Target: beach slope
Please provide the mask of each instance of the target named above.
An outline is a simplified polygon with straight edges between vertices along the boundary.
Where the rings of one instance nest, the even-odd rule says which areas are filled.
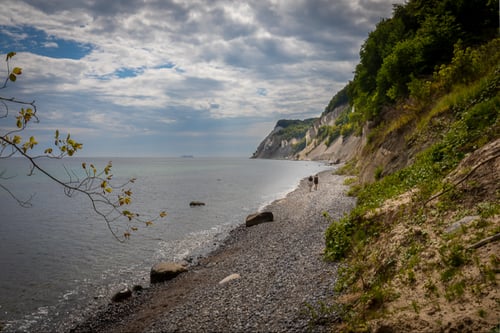
[[[307,330],[313,317],[317,325],[313,330],[317,332],[328,329],[328,321],[335,318],[318,318],[322,307],[333,302],[333,287],[335,282],[337,265],[323,260],[324,232],[329,223],[323,216],[324,211],[334,218],[339,218],[354,206],[354,199],[345,195],[347,187],[343,185],[343,176],[334,175],[331,170],[319,174],[319,188],[310,192],[306,180],[302,181],[299,187],[285,198],[274,202],[264,210],[273,212],[274,221],[250,227],[241,226],[234,230],[219,249],[190,268],[187,272],[168,282],[153,286],[123,303],[111,304],[72,330],[74,332],[237,332],[258,331],[265,332],[288,331],[302,332]],[[223,284],[219,283],[231,274],[233,278]]]

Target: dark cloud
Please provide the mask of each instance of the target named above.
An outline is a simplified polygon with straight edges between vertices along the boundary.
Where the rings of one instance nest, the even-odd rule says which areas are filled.
[[[146,42],[155,42],[164,33],[173,44],[186,44],[197,46],[196,51],[200,59],[211,61],[215,59],[228,61],[230,65],[246,68],[253,68],[280,63],[298,62],[321,59],[346,61],[357,59],[360,43],[381,18],[390,15],[391,5],[378,1],[362,0],[358,2],[349,0],[339,1],[324,0],[284,1],[277,3],[265,0],[246,2],[216,0],[199,2],[193,1],[178,2],[171,0],[144,1],[128,0],[101,1],[97,0],[72,1],[62,0],[26,0],[27,3],[44,12],[52,15],[66,11],[86,13],[92,20],[90,31],[97,34],[110,34],[121,31],[134,39]],[[284,47],[282,38],[292,38],[310,48],[313,52],[306,55]],[[238,20],[231,16],[233,11],[238,10],[238,5],[245,10],[238,13],[244,20]],[[222,48],[213,47],[218,41],[226,42]]]

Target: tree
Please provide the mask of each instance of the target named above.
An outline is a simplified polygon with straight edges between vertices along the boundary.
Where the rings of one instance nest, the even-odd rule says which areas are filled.
[[[69,197],[79,194],[87,197],[93,210],[104,219],[111,233],[117,240],[122,241],[130,237],[131,232],[138,230],[138,225],[151,226],[157,219],[165,217],[166,213],[162,211],[154,219],[144,219],[138,214],[125,208],[131,204],[133,194],[130,186],[136,179],[130,179],[122,184],[115,184],[113,180],[112,167],[112,162],[108,163],[102,170],[98,170],[93,164],[82,163],[80,172],[81,176],[73,170],[67,170],[68,180],[63,180],[50,173],[40,165],[39,160],[44,159],[61,159],[67,156],[72,156],[83,148],[83,144],[73,139],[70,134],[61,137],[59,130],[55,131],[53,147],[45,147],[42,154],[35,154],[35,148],[38,144],[37,139],[33,136],[26,138],[21,135],[29,125],[39,123],[35,101],[30,102],[19,100],[14,97],[8,98],[0,95],[0,143],[0,161],[17,156],[22,157],[29,161],[30,166],[29,175],[33,175],[35,171],[40,172],[62,187],[65,194]],[[7,76],[0,90],[5,89],[9,84],[13,84],[22,73],[22,69],[18,67],[10,68],[10,60],[17,54],[11,51],[6,57]],[[2,169],[0,164],[0,188],[8,193],[21,207],[31,207],[32,196],[26,200],[21,200],[2,182],[9,178],[5,175],[6,170]],[[122,220],[126,221],[121,235],[114,231],[111,224]],[[21,109],[15,114],[11,111],[16,105]]]
[[[394,5],[392,18],[381,20],[369,35],[360,50],[360,61],[356,68],[353,81],[349,84],[348,95],[350,102],[355,106],[357,118],[362,122],[368,120],[377,123],[384,108],[408,97],[410,91],[409,84],[414,91],[416,80],[428,80],[439,67],[450,62],[454,55],[454,50],[458,44],[465,48],[477,46],[495,37],[498,31],[498,0],[409,0],[405,4]]]

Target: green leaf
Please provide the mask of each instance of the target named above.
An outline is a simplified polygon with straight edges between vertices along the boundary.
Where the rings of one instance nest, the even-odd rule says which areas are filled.
[[[13,82],[15,82],[17,78],[16,75],[15,75],[11,73],[9,76],[9,80]]]

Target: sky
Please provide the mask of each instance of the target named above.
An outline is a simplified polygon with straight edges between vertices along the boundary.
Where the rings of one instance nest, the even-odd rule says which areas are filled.
[[[9,67],[21,67],[23,72],[15,82],[0,90],[0,96],[36,101],[39,123],[30,125],[24,135],[35,135],[41,148],[51,144],[56,128],[63,134],[68,133],[85,146],[78,156],[126,157],[195,155],[200,156],[235,156],[250,157],[262,140],[269,134],[279,119],[303,119],[317,117],[323,112],[331,98],[353,78],[353,72],[359,61],[359,50],[369,33],[381,19],[391,17],[394,2],[403,4],[403,0],[258,0],[250,1],[106,0],[2,0],[0,20],[0,74],[7,75],[5,55],[13,50],[16,54]],[[0,130],[4,131],[15,125],[15,120],[0,117]],[[19,107],[11,105],[9,114],[13,116]]]

